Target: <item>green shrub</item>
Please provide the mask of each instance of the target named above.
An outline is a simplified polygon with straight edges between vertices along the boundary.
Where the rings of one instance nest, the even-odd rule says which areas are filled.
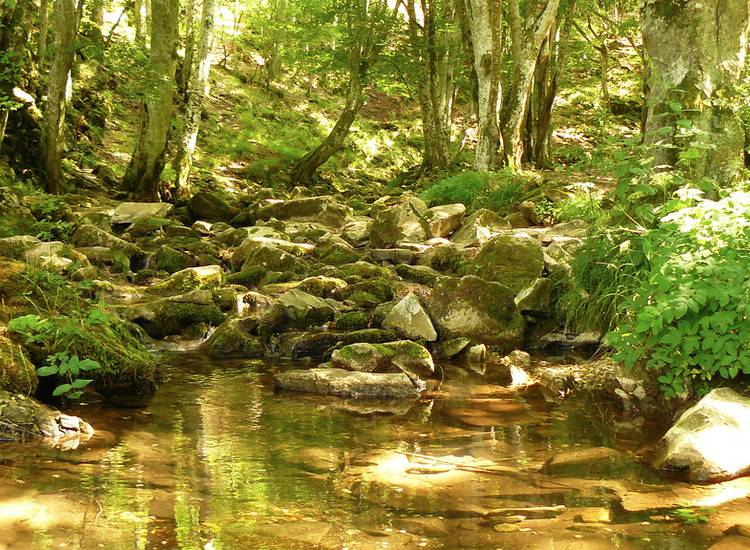
[[[554,207],[552,213],[555,221],[563,223],[575,220],[582,220],[590,224],[594,223],[604,215],[604,209],[602,208],[601,199],[589,192],[577,192],[571,196],[557,203]]]
[[[750,374],[750,272],[747,267],[750,263],[750,192],[735,192],[718,201],[698,199],[695,205],[683,207],[662,218],[659,225],[644,234],[636,251],[643,255],[647,276],[639,278],[638,284],[631,296],[621,304],[626,308],[620,323],[607,335],[607,341],[616,351],[615,358],[630,366],[640,363],[657,372],[662,388],[669,397],[683,392],[687,380],[696,379],[704,382],[699,389],[705,391],[708,383],[717,377],[728,379],[736,377],[739,373]]]
[[[477,198],[486,190],[489,179],[489,174],[471,171],[465,171],[438,181],[431,185],[420,194],[420,197],[430,206],[458,203],[464,204],[468,210],[471,208]]]

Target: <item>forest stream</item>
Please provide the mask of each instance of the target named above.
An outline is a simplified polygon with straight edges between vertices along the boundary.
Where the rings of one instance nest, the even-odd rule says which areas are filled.
[[[253,548],[260,549],[553,548],[699,548],[717,533],[693,520],[666,512],[680,496],[698,501],[698,491],[716,491],[722,484],[705,487],[669,483],[629,454],[657,440],[664,427],[616,422],[602,407],[579,396],[560,402],[547,401],[538,389],[509,390],[510,375],[499,366],[481,376],[462,365],[440,364],[446,373],[437,398],[383,403],[274,392],[271,374],[295,365],[257,360],[212,362],[192,352],[165,353],[167,380],[153,396],[139,401],[82,404],[70,412],[96,420],[96,434],[68,451],[31,444],[5,444],[0,464],[1,548]]]

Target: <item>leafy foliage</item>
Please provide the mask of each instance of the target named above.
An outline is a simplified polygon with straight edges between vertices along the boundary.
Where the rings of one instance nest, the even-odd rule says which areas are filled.
[[[717,377],[728,379],[736,377],[739,373],[750,374],[750,349],[747,344],[750,339],[750,273],[746,270],[750,260],[750,193],[737,191],[718,201],[698,199],[695,206],[681,208],[663,218],[660,226],[646,233],[640,242],[640,252],[644,258],[644,275],[631,298],[625,304],[628,311],[623,323],[608,335],[608,342],[617,350],[616,357],[630,367],[643,360],[646,367],[658,372],[660,385],[669,397],[682,393],[688,380],[693,379],[708,382]]]

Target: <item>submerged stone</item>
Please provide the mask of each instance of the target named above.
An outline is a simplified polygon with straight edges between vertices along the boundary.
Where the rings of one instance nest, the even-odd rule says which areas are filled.
[[[277,374],[274,378],[275,387],[279,389],[343,397],[378,399],[414,399],[418,397],[418,392],[407,375],[400,373],[378,373],[356,372],[335,368],[317,368],[306,370],[292,370]]]

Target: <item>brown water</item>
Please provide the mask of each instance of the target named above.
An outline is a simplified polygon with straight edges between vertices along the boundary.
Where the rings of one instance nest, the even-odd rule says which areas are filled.
[[[136,548],[278,549],[547,548],[705,548],[719,533],[712,514],[709,524],[690,526],[692,512],[678,520],[666,513],[675,488],[633,459],[616,460],[603,469],[589,466],[551,476],[538,473],[545,460],[555,454],[605,446],[631,452],[659,436],[646,425],[621,423],[605,408],[574,400],[552,405],[537,391],[509,392],[505,373],[479,375],[457,367],[447,367],[441,397],[408,405],[362,403],[273,392],[272,373],[290,366],[248,361],[214,364],[194,354],[166,356],[168,378],[155,395],[145,402],[84,405],[74,411],[93,423],[98,433],[73,451],[16,445],[0,446],[0,548]],[[701,490],[678,483],[679,490]]]

